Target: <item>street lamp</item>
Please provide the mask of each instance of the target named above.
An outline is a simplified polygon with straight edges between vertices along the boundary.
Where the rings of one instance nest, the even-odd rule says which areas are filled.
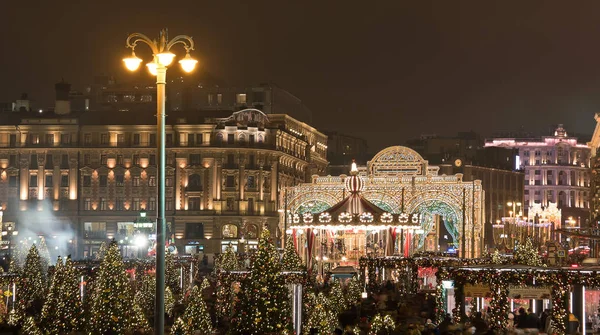
[[[168,41],[167,29],[160,31],[159,40],[152,40],[145,35],[138,33],[133,33],[126,38],[126,47],[133,49],[130,57],[123,59],[126,67],[132,71],[137,70],[143,61],[135,55],[135,48],[140,42],[149,46],[153,54],[153,59],[147,66],[150,73],[156,76],[157,92],[157,154],[158,162],[157,195],[158,203],[157,210],[156,233],[157,244],[156,251],[156,283],[154,330],[155,334],[164,334],[164,315],[165,311],[164,302],[165,278],[165,252],[166,236],[165,213],[165,119],[165,92],[167,67],[173,62],[176,55],[170,52],[171,48],[177,44],[182,44],[186,52],[186,56],[179,62],[185,72],[191,72],[195,67],[198,61],[190,57],[190,51],[194,50],[194,43],[191,37],[184,35],[179,35]]]

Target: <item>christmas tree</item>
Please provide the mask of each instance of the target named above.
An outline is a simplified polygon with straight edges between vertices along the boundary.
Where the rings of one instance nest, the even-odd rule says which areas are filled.
[[[54,329],[54,321],[56,320],[57,312],[57,302],[61,293],[61,288],[63,284],[64,279],[63,262],[61,258],[62,257],[58,257],[54,270],[54,272],[48,294],[44,305],[42,309],[42,316],[41,318],[43,327],[50,333],[57,333]]]
[[[177,318],[177,319],[174,323],[171,329],[171,334],[174,335],[191,335],[192,333],[187,323],[181,318]]]
[[[33,317],[26,317],[25,321],[21,330],[22,334],[33,335],[44,335],[38,327]]]
[[[253,256],[253,260],[248,277],[243,281],[238,296],[239,301],[234,319],[232,321],[232,334],[281,334],[291,330],[291,313],[289,292],[282,274],[278,251],[269,239],[269,232],[265,229],[261,234],[256,252]]]
[[[207,334],[211,334],[212,330],[212,325],[210,316],[208,312],[206,304],[203,297],[203,292],[208,286],[208,280],[205,278],[201,286],[194,286],[188,298],[188,304],[183,316],[181,318],[191,332],[199,331],[201,335]]]
[[[95,255],[96,260],[101,260],[103,259],[105,255],[107,250],[107,246],[106,242],[102,242],[97,253]]]
[[[350,280],[347,287],[346,292],[345,300],[349,308],[360,303],[361,301],[361,297],[363,290],[362,284],[358,276],[353,276]]]
[[[90,319],[89,324],[90,332],[96,334],[123,334],[136,329],[136,318],[138,318],[135,312],[133,297],[129,282],[117,244],[113,242],[109,246],[101,264],[94,285],[94,292],[90,310]]]
[[[294,245],[291,235],[288,235],[282,260],[282,269],[288,271],[301,271],[305,269]]]
[[[531,266],[543,266],[543,264],[537,248],[533,244],[531,238],[527,238],[524,244],[517,245],[514,255],[514,260],[516,264]]]
[[[396,326],[394,320],[389,315],[381,316],[381,314],[377,314],[371,322],[371,328],[369,332],[369,335],[391,334],[394,330]]]
[[[329,296],[330,305],[332,309],[333,309],[335,313],[339,313],[346,310],[347,306],[342,288],[338,280],[333,280],[330,291]]]
[[[226,248],[225,252],[221,257],[219,261],[218,268],[220,270],[226,270],[226,271],[239,269],[239,265],[237,256],[233,249],[232,245],[230,243]]]
[[[491,262],[494,264],[503,264],[503,260],[501,255],[499,251],[496,249],[492,255],[491,258]]]
[[[61,285],[59,290],[59,294],[56,300],[55,311],[55,318],[50,333],[55,334],[64,334],[83,329],[84,313],[80,295],[80,282],[78,273],[70,257],[68,257],[62,269]]]
[[[39,254],[36,246],[33,244],[26,258],[26,261],[19,282],[19,290],[17,295],[18,301],[19,299],[18,305],[23,307],[26,310],[33,306],[34,310],[29,312],[35,314],[40,310],[34,311],[43,301],[46,290],[45,281],[45,277],[42,271],[42,266]]]
[[[40,257],[40,261],[42,266],[42,270],[44,274],[47,273],[49,265],[50,265],[51,261],[49,251],[46,242],[45,238],[42,236],[40,236],[38,246],[38,252]]]
[[[179,272],[176,267],[174,262],[173,255],[168,251],[165,258],[165,282],[166,286],[170,288],[172,292],[176,294],[180,293],[180,283]]]
[[[22,269],[24,265],[27,254],[30,247],[30,245],[29,240],[25,239],[18,242],[13,248],[11,257],[11,261],[15,260],[14,261],[15,266],[14,268]],[[16,272],[14,271],[10,270],[12,271],[10,272]]]
[[[141,281],[134,298],[135,303],[146,313],[146,316],[151,317],[154,315],[155,306],[156,286],[156,278],[148,275],[143,275]],[[175,301],[172,293],[169,287],[167,287],[164,292],[165,312],[170,315],[172,314]]]
[[[316,329],[318,334],[327,335],[331,334],[337,325],[337,317],[335,312],[330,307],[330,302],[322,292],[317,295],[311,293],[308,300],[311,308],[308,314],[308,316],[304,324],[303,334],[309,334],[311,329]]]

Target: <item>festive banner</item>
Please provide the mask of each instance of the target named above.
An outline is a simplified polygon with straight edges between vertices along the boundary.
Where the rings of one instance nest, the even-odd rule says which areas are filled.
[[[478,284],[472,285],[467,283],[464,287],[464,293],[465,297],[478,297],[491,298],[491,290],[489,285]]]
[[[551,289],[548,287],[527,287],[513,286],[509,286],[509,298],[512,299],[551,299]]]

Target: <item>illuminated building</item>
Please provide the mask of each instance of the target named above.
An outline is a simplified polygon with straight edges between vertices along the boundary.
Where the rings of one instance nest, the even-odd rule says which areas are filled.
[[[77,257],[91,256],[103,241],[113,238],[119,242],[132,235],[141,210],[146,210],[150,219],[156,207],[156,118],[153,109],[128,113],[119,110],[89,111],[82,110],[70,111],[69,84],[57,84],[57,104],[53,111],[6,112],[0,114],[0,200],[6,221],[18,221],[20,210],[50,210],[56,217],[69,221],[78,236],[75,240]],[[235,112],[214,110],[210,112],[172,111],[168,113],[166,133],[167,150],[166,193],[166,210],[169,233],[180,253],[219,253],[229,242],[236,248],[253,248],[262,226],[267,225],[273,236],[282,236],[283,227],[278,227],[283,188],[308,181],[312,175],[324,175],[326,167],[326,136],[307,124],[283,114],[265,114],[254,108]]]
[[[381,256],[400,254],[410,255],[419,251],[448,251],[456,248],[466,257],[479,257],[483,249],[483,205],[484,194],[479,180],[468,182],[462,181],[462,175],[438,175],[438,166],[430,166],[418,153],[407,147],[396,146],[383,149],[364,167],[353,166],[349,176],[313,176],[311,183],[305,183],[287,189],[284,211],[289,214],[284,218],[288,231],[296,239],[300,254],[310,262],[328,266],[341,265],[356,265],[359,258],[366,255]],[[441,248],[442,241],[447,241],[448,248]]]
[[[565,219],[571,217],[577,221],[576,225],[583,227],[588,225],[590,213],[591,154],[590,149],[586,144],[579,143],[575,137],[569,137],[563,126],[559,124],[553,136],[547,136],[540,138],[525,139],[511,138],[498,138],[486,141],[485,147],[498,147],[515,148],[519,149],[518,164],[525,173],[524,194],[524,207],[525,215],[534,204],[540,204],[545,207],[552,203],[557,203],[559,209],[561,209],[563,222],[559,223],[562,227],[565,223]]]

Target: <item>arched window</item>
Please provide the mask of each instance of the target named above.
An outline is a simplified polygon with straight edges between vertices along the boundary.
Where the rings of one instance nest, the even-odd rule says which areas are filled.
[[[238,228],[236,225],[230,224],[224,224],[222,228],[222,238],[226,239],[228,238],[230,239],[239,237],[238,236]]]
[[[567,201],[565,192],[564,191],[560,191],[558,197],[558,207],[561,208],[565,205]]]
[[[216,137],[217,143],[222,143],[224,138],[222,133],[220,132],[218,133],[217,133]]]
[[[201,177],[199,174],[193,174],[188,177],[188,184],[187,189],[190,191],[200,191],[202,190],[202,186]]]
[[[249,224],[247,227],[247,238],[251,239],[255,239],[258,238],[258,227],[254,224]]]

